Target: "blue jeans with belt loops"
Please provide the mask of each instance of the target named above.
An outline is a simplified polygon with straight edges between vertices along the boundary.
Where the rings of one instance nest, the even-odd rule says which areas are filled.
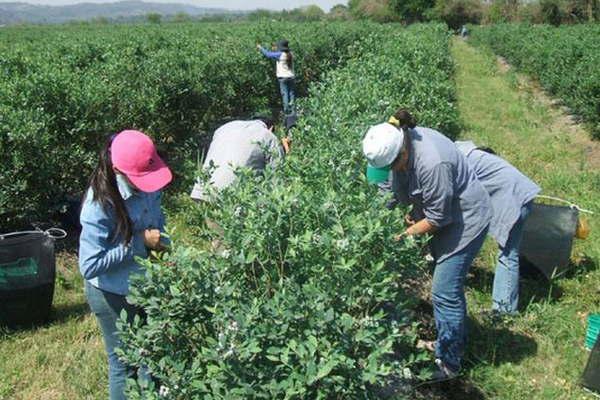
[[[106,351],[108,355],[109,373],[109,400],[126,400],[125,392],[126,382],[127,378],[133,378],[138,377],[140,382],[149,382],[150,378],[146,372],[141,370],[140,371],[127,367],[118,357],[115,350],[122,345],[117,330],[116,323],[119,318],[121,310],[126,310],[127,314],[127,319],[131,323],[135,315],[141,315],[140,309],[128,303],[125,296],[119,295],[101,290],[95,287],[86,280],[85,285],[86,297],[91,310],[95,315],[102,332]]]
[[[522,206],[519,219],[515,223],[510,231],[505,247],[499,246],[500,250],[495,273],[492,296],[492,309],[501,313],[510,314],[517,313],[518,309],[519,293],[519,252],[523,234],[524,225],[531,211],[532,205],[532,201]]]
[[[289,115],[293,114],[294,110],[295,96],[295,78],[278,78],[279,83],[280,87],[280,91],[282,98],[284,113],[285,115]]]
[[[460,369],[466,341],[466,301],[464,287],[467,273],[471,264],[484,242],[487,232],[487,228],[482,232],[462,250],[437,264],[434,271],[432,289],[432,299],[437,336],[435,351],[436,357],[442,360],[447,367],[456,372]]]

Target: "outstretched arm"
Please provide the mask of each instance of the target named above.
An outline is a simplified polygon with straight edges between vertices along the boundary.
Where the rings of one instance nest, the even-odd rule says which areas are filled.
[[[269,51],[259,45],[260,46],[257,46],[259,50],[265,57],[273,59],[279,59],[282,53],[281,51]]]

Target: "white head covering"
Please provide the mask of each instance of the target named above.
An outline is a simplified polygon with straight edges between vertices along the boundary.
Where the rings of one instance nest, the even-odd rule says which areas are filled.
[[[363,152],[370,165],[376,168],[381,168],[389,166],[397,157],[403,145],[404,139],[404,133],[402,129],[399,129],[388,123],[382,123],[373,126],[369,129],[363,140]]]

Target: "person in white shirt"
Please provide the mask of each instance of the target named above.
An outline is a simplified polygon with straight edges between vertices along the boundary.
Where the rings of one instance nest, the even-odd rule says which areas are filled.
[[[258,117],[252,120],[235,120],[223,125],[215,131],[202,168],[210,173],[210,178],[208,182],[197,181],[191,193],[191,197],[196,200],[209,201],[213,200],[211,193],[214,191],[206,185],[219,191],[233,184],[236,179],[236,169],[241,167],[251,169],[259,173],[267,167],[275,168],[284,159],[285,149],[290,149],[286,137],[280,142],[273,132],[275,123],[266,117]]]
[[[283,108],[285,115],[290,115],[294,113],[295,87],[295,75],[293,65],[294,57],[289,47],[289,42],[286,40],[282,40],[277,43],[277,51],[268,51],[259,44],[257,44],[257,47],[262,54],[268,58],[277,60],[276,65],[276,75],[279,82],[283,103]]]

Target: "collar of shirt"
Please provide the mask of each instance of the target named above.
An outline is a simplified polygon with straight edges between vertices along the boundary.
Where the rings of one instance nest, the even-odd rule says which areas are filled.
[[[133,189],[124,176],[120,174],[116,174],[116,178],[118,189],[123,199],[126,200],[136,194],[136,190],[134,188]]]

